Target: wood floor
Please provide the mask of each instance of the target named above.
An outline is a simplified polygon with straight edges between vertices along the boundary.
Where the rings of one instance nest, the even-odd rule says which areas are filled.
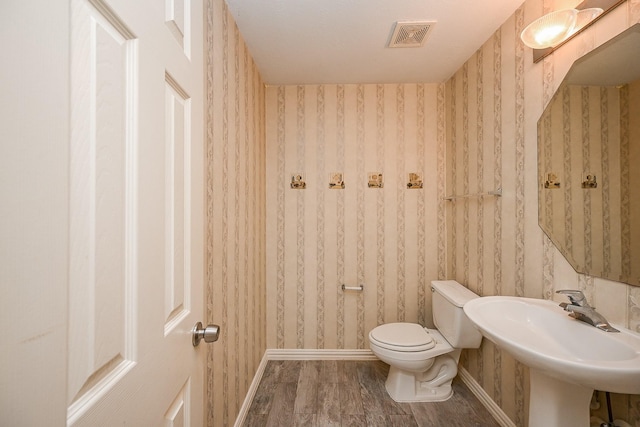
[[[243,426],[385,426],[428,426],[491,427],[499,425],[466,386],[457,377],[453,383],[454,394],[447,402],[427,403],[397,403],[388,396],[384,386],[389,367],[381,361],[269,361]]]

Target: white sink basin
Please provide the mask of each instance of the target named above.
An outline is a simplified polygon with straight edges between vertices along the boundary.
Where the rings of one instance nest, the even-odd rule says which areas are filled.
[[[465,304],[464,311],[485,337],[510,354],[516,359],[530,368],[531,384],[530,427],[546,425],[561,425],[562,420],[573,419],[577,425],[589,425],[588,405],[594,389],[627,394],[640,394],[640,335],[624,328],[616,326],[621,332],[605,332],[585,323],[572,318],[556,302],[538,299],[498,296],[476,298]]]

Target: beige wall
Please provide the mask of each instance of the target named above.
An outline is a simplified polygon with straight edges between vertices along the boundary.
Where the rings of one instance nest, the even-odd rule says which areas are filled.
[[[264,85],[249,53],[223,0],[208,0],[206,4],[206,67],[207,99],[206,111],[207,171],[207,307],[207,322],[219,324],[222,328],[220,341],[208,347],[207,370],[207,425],[212,426],[227,426],[233,424],[265,350],[265,202]]]
[[[444,191],[443,182],[438,180],[444,170],[443,158],[438,158],[437,143],[444,143],[444,85],[363,85],[275,86],[266,88],[267,158],[267,348],[340,348],[355,349],[368,348],[367,333],[378,324],[398,321],[431,322],[428,282],[438,278],[438,246],[444,247],[444,239],[438,240],[438,225],[444,226],[442,211],[439,220],[439,192]],[[408,173],[423,173],[424,189],[407,189]],[[334,172],[343,172],[345,189],[329,189],[329,175]],[[384,188],[368,188],[367,177],[372,172],[383,173]],[[306,189],[290,189],[291,174],[304,173]],[[343,283],[349,286],[364,284],[364,292],[342,292],[339,287]]]
[[[455,278],[482,295],[500,294],[550,298],[557,288],[581,288],[608,318],[637,331],[640,327],[640,289],[576,274],[537,226],[537,178],[536,121],[574,59],[640,20],[640,0],[628,1],[583,35],[540,64],[532,65],[530,51],[520,46],[517,36],[525,24],[546,12],[566,6],[560,0],[528,0],[445,85],[347,85],[265,87],[223,0],[207,1],[207,273],[208,281],[207,320],[223,326],[222,340],[210,348],[208,360],[208,425],[232,425],[265,348],[367,348],[367,332],[379,323],[401,320],[431,323],[429,281],[438,278]],[[517,425],[526,425],[527,370],[486,341],[481,350],[466,352],[463,364]],[[640,425],[639,396],[614,396],[615,415]],[[505,196],[453,203],[441,201],[445,194],[492,190],[501,185]],[[423,172],[424,190],[406,190],[406,179],[409,172]],[[368,172],[383,172],[385,189],[371,189],[365,186]],[[342,171],[347,187],[343,190],[328,189],[329,173]],[[289,189],[290,175],[304,172],[307,184],[306,190]],[[339,284],[365,284],[364,293],[341,293]]]
[[[452,204],[448,217],[448,276],[465,284],[481,295],[516,295],[539,298],[554,298],[555,290],[565,288],[582,289],[592,303],[611,321],[622,324],[636,331],[640,330],[640,288],[577,274],[543,234],[537,223],[537,120],[574,60],[640,20],[640,4],[637,0],[624,3],[583,34],[540,63],[533,64],[530,50],[523,47],[518,37],[524,26],[546,12],[575,5],[543,0],[528,0],[463,66],[447,83],[447,187],[458,193],[480,191],[502,186],[505,195],[501,199],[469,200]],[[486,340],[480,350],[467,352],[463,364],[517,425],[525,425],[528,382],[528,370]],[[640,396],[619,396],[614,396],[614,415],[635,425],[640,425]]]

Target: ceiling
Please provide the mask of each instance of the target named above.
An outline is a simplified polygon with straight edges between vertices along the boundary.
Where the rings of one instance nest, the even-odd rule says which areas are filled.
[[[514,12],[524,0],[248,0],[226,0],[230,11],[266,84],[377,83],[433,83],[446,81]],[[386,48],[397,21],[423,21],[437,21],[423,46],[412,48]]]

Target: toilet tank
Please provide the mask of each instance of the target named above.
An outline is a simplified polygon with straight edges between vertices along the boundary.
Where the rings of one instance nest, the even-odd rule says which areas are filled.
[[[463,310],[463,307],[466,302],[479,296],[454,280],[448,280],[444,281],[432,281],[432,304],[433,320],[436,327],[449,343],[455,348],[479,348],[483,336],[466,315]]]

